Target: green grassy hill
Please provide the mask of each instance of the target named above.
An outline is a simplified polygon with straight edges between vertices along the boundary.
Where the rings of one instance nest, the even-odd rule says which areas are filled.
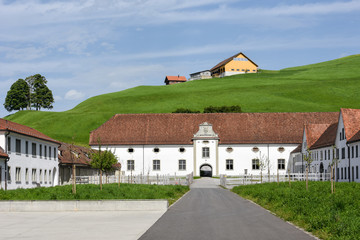
[[[69,111],[61,112],[47,112],[21,111],[6,118],[13,121],[30,126],[58,140],[68,142],[75,136],[75,142],[82,145],[87,145],[90,131],[98,127],[116,113],[168,113],[180,108],[189,108],[195,110],[202,110],[205,106],[240,105],[245,112],[299,112],[322,111],[338,111],[341,107],[348,108],[360,108],[360,55],[354,55],[326,62],[274,71],[264,70],[260,73],[239,75],[230,77],[195,81],[169,86],[141,86],[117,92],[96,96],[88,99]]]

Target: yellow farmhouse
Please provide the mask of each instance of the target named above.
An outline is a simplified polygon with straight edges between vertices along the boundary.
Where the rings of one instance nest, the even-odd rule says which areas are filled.
[[[256,73],[258,70],[258,65],[251,60],[241,52],[237,54],[227,59],[226,59],[219,63],[211,69],[210,70],[212,77],[222,77],[246,73]]]

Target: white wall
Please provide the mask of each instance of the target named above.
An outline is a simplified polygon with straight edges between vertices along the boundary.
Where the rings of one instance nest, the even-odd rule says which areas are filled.
[[[11,180],[8,181],[8,189],[25,188],[32,188],[37,186],[37,183],[43,186],[53,186],[58,184],[58,155],[57,157],[58,149],[58,145],[54,143],[47,141],[11,132],[8,136],[11,140],[11,150],[8,154],[10,159],[8,162],[8,167],[10,167],[10,172]],[[16,152],[16,139],[19,139],[21,142],[21,152],[19,153]],[[32,143],[36,143],[36,156],[32,156]],[[42,154],[45,155],[44,146],[48,147],[47,148],[47,153],[46,157],[44,156],[40,156],[40,143],[42,146]],[[20,168],[20,177],[19,181],[16,181],[16,168]],[[32,169],[36,169],[36,181],[32,181]],[[26,141],[28,141],[28,154],[26,154],[26,148],[25,150]],[[49,152],[49,145],[51,150],[51,157],[48,156]],[[28,169],[28,179],[26,179],[26,169]],[[40,169],[42,172],[42,177],[40,180]],[[54,158],[54,148],[55,150],[55,156]],[[46,178],[44,178],[45,174],[46,170]],[[5,147],[3,144],[2,146],[4,149]],[[49,174],[51,170],[51,176]]]
[[[286,173],[288,168],[288,164],[290,157],[290,152],[296,148],[297,144],[243,144],[221,145],[217,147],[217,140],[209,140],[208,143],[204,143],[204,140],[195,140],[193,145],[151,145],[103,146],[102,150],[108,149],[114,152],[122,166],[122,170],[127,176],[132,172],[127,170],[127,160],[135,160],[135,169],[132,174],[147,174],[154,175],[158,174],[183,175],[193,172],[196,176],[200,175],[200,167],[204,164],[208,164],[212,167],[213,175],[222,174],[233,175],[244,174],[246,168],[248,174],[260,174],[260,170],[252,170],[252,159],[256,158],[260,158],[260,154],[264,158],[270,157],[270,174],[276,174],[278,166],[278,159],[285,159],[285,170],[279,170],[279,173]],[[161,166],[160,171],[153,171],[152,161],[159,158]],[[202,158],[202,147],[210,147],[210,158]],[[186,171],[180,171],[178,165],[180,159],[186,159]],[[226,170],[226,159],[233,159],[234,170]],[[259,148],[259,152],[255,153],[252,150],[255,146]],[[182,154],[178,149],[182,147],[186,149]],[[133,148],[135,152],[129,153],[128,148]],[[155,153],[153,148],[159,148],[159,152]],[[267,166],[262,173],[266,174],[268,170]],[[228,146],[232,148],[232,152],[227,151]],[[278,147],[283,147],[284,151],[280,152]],[[98,147],[93,146],[94,150]],[[194,160],[194,153],[195,155],[195,163]]]

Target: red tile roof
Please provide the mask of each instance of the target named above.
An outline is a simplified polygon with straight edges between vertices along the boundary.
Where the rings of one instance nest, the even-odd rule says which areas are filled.
[[[165,84],[167,81],[175,81],[186,82],[187,80],[185,76],[166,76],[165,81],[164,80]]]
[[[47,141],[48,141],[59,144],[61,143],[57,141],[34,129],[27,126],[23,125],[0,118],[0,131],[6,131],[18,133],[20,134],[29,136]]]
[[[331,146],[335,144],[335,142],[337,130],[338,123],[334,123],[330,125],[329,125],[321,135],[316,141],[310,148],[310,149],[314,149]]]
[[[73,160],[76,165],[90,165],[91,158],[91,154],[96,152],[96,150],[80,146],[68,144],[69,143],[61,143],[61,145],[59,148],[60,153],[59,156],[59,160],[60,164],[70,164],[74,163],[72,162]],[[70,153],[71,152],[73,153],[72,157]]]
[[[61,145],[59,148],[60,153],[59,156],[59,161],[61,165],[72,165],[74,160],[75,165],[82,166],[89,166],[90,168],[91,156],[92,154],[98,152],[98,150],[93,149],[76,145],[72,145],[67,143],[61,143]],[[120,163],[118,163],[112,166],[115,168],[119,168],[121,165]],[[72,151],[72,156],[71,154]]]
[[[219,136],[221,144],[252,143],[293,143],[298,144],[302,142],[302,137],[304,124],[317,123],[333,123],[337,121],[339,113],[335,112],[314,112],[312,113],[220,113],[198,114],[184,114],[180,113],[172,114],[117,114],[98,128],[90,133],[89,145],[97,145],[97,139],[100,138],[103,145],[125,145],[148,144],[183,144],[192,144],[193,135],[199,130],[199,124],[207,122],[212,124],[214,130]]]
[[[244,54],[241,52],[236,54],[235,55],[228,58],[222,61],[216,65],[212,68],[211,67],[210,71],[216,70],[215,69],[226,64],[232,60],[234,59],[232,58],[234,58],[241,54],[257,67],[259,66],[255,63]]]
[[[291,154],[296,153],[301,153],[302,148],[302,144],[299,144],[291,153]]]
[[[349,109],[343,108],[340,110],[343,118],[345,134],[347,141],[356,141],[360,139],[360,137],[358,134],[358,133],[360,130],[360,109]]]
[[[308,149],[309,148],[311,148],[314,144],[321,136],[326,130],[330,125],[331,124],[308,124],[304,126],[305,130],[306,141]]]
[[[6,153],[5,153],[4,149],[0,147],[0,158],[8,158],[8,154]]]

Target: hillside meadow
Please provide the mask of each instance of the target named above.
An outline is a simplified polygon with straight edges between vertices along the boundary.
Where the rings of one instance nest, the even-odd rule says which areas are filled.
[[[285,69],[277,71],[263,70],[259,73],[238,75],[229,77],[194,81],[168,86],[141,86],[117,92],[96,96],[86,100],[70,110],[62,112],[52,112],[20,111],[5,118],[6,119],[32,127],[57,140],[71,142],[73,137],[76,144],[87,145],[89,138],[89,132],[97,128],[115,114],[120,113],[169,113],[174,111],[178,108],[187,108],[202,111],[206,106],[240,105],[244,112],[301,112],[324,111],[337,111],[341,108],[360,108],[360,54],[321,63]],[[164,79],[159,79],[160,84]]]

